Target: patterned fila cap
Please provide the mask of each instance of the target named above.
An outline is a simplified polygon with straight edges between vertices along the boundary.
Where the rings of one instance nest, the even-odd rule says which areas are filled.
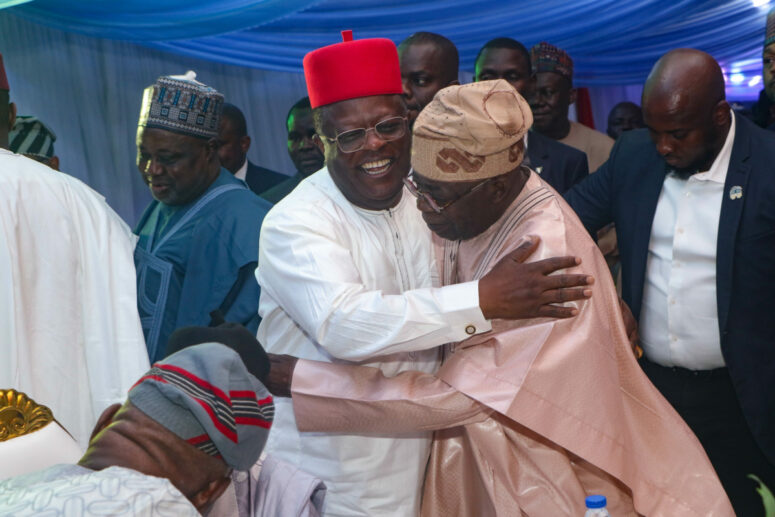
[[[214,89],[196,80],[196,72],[190,71],[181,76],[160,76],[155,83],[145,89],[138,124],[139,128],[158,128],[182,134],[207,138],[217,137],[224,96]]]
[[[533,122],[531,110],[524,98],[505,80],[497,79],[447,87],[439,91],[418,116],[414,124],[411,161],[413,171],[427,179],[443,182],[454,182],[482,180],[508,173],[522,164],[524,153],[523,138]]]
[[[258,459],[265,445],[274,414],[274,407],[270,393],[248,370],[237,352],[220,343],[205,343],[185,348],[156,363],[129,391],[128,398],[134,406],[181,438],[209,455],[220,457],[231,467],[238,470],[248,470]]]

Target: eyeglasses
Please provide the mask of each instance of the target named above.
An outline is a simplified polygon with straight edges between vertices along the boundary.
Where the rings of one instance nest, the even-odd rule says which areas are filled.
[[[340,150],[345,153],[351,153],[361,150],[365,145],[368,131],[374,131],[379,138],[386,142],[395,140],[402,137],[406,134],[407,121],[407,117],[392,117],[381,121],[369,128],[361,128],[349,130],[338,134],[335,138],[331,138],[324,135],[319,135],[332,143],[336,142]]]
[[[403,180],[406,187],[412,195],[419,199],[423,199],[428,205],[432,209],[437,213],[440,213],[458,201],[479,189],[494,178],[487,179],[477,184],[456,198],[450,201],[444,203],[440,203],[433,198],[431,194],[420,189],[410,176],[405,178]]]

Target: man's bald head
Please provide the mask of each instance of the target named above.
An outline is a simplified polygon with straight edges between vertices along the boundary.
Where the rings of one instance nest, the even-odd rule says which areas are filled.
[[[418,32],[405,39],[398,47],[404,93],[409,110],[412,119],[430,102],[438,91],[453,84],[458,84],[459,56],[456,46],[447,38],[438,34],[427,32]]]
[[[643,98],[645,104],[647,100],[662,100],[667,101],[670,107],[674,108],[679,105],[683,108],[708,110],[721,101],[725,99],[725,86],[722,70],[713,57],[706,53],[695,49],[677,49],[669,52],[660,58],[654,66],[647,79],[644,87]]]
[[[645,83],[642,100],[644,119],[659,153],[663,156],[668,164],[684,175],[708,170],[723,145],[730,126],[730,109],[725,99],[724,79],[720,66],[709,54],[693,49],[678,49],[669,52],[660,58],[654,66]]]

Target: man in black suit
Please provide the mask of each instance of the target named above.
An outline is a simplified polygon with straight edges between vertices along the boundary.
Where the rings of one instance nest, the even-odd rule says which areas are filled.
[[[532,71],[530,54],[523,44],[511,38],[499,37],[488,42],[480,49],[475,62],[475,81],[489,80],[501,78],[507,81],[525,98],[529,99],[535,87],[535,75]],[[586,177],[589,172],[585,153],[531,130],[527,136],[527,154],[531,167],[547,182],[561,194]]]
[[[222,118],[219,126],[218,145],[218,155],[222,166],[228,170],[237,178],[243,180],[254,193],[259,194],[288,179],[288,176],[256,165],[247,160],[247,152],[251,143],[251,138],[247,135],[246,120],[240,109],[231,104],[225,103],[223,107]]]
[[[751,473],[775,489],[775,319],[770,308],[775,276],[775,136],[733,113],[725,99],[723,73],[713,57],[697,50],[681,49],[669,52],[656,63],[645,84],[642,101],[646,130],[637,129],[622,134],[602,168],[568,192],[566,197],[590,233],[613,221],[618,231],[623,274],[623,297],[640,323],[645,372],[700,438],[739,516],[765,515]]]

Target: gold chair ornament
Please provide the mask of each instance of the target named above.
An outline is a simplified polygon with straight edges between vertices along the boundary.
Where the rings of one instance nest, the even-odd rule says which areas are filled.
[[[54,420],[52,412],[48,407],[38,404],[24,393],[11,389],[0,389],[0,442],[6,441],[16,437],[31,433],[44,427]]]

